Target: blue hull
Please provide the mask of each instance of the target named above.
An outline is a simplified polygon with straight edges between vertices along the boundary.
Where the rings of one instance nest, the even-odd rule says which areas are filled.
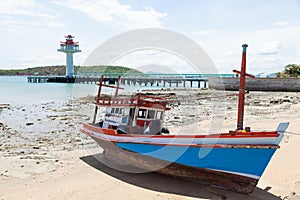
[[[261,176],[270,160],[272,156],[275,152],[277,148],[219,148],[199,147],[177,146],[165,146],[149,144],[129,143],[125,143],[117,142],[116,145],[122,149],[159,159],[170,162],[172,162],[188,166],[226,172],[245,176],[257,179]]]

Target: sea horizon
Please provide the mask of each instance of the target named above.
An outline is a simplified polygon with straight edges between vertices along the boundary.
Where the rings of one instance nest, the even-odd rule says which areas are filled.
[[[0,76],[0,90],[2,95],[0,95],[0,104],[28,104],[45,103],[55,101],[64,102],[68,102],[74,99],[84,97],[91,95],[94,96],[97,94],[98,86],[94,83],[90,84],[80,83],[30,83],[27,82],[27,76]],[[133,86],[123,85],[124,89],[120,91],[120,93],[124,92],[125,93],[132,92],[132,93],[143,90],[150,90],[164,88],[170,88],[168,83],[165,87],[161,86],[146,86],[145,87],[143,83],[140,87],[140,85]],[[114,92],[112,89],[107,88],[103,88],[103,93],[110,94]],[[192,87],[193,88],[198,88],[196,81]],[[201,83],[201,88],[204,88],[204,83]],[[185,88],[187,89],[192,88],[189,85]],[[183,86],[179,84],[179,88],[183,88]]]

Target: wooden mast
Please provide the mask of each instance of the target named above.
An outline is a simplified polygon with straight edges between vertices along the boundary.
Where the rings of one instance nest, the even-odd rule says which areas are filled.
[[[246,84],[246,76],[253,78],[255,77],[251,75],[246,73],[246,50],[248,46],[247,44],[244,44],[242,45],[243,49],[242,56],[241,71],[233,70],[233,72],[240,74],[239,94],[238,109],[237,128],[237,130],[241,130],[245,129],[243,127],[244,109],[245,92]]]
[[[102,86],[103,80],[104,78],[102,74],[99,81],[99,86],[97,95],[96,100],[96,104],[94,114],[93,120],[93,124],[95,124],[97,113],[98,109],[98,105],[100,98]]]
[[[119,74],[117,82],[117,86],[107,85],[108,84],[103,84],[104,78],[104,77],[102,74],[101,77],[99,81],[99,86],[95,104],[96,104],[94,114],[93,120],[93,124],[95,124],[98,110],[98,107],[100,99],[102,87],[116,88],[115,94],[115,98],[117,98],[119,89],[125,89],[121,87],[119,87],[120,85],[121,76]]]
[[[121,76],[119,75],[118,77],[116,89],[115,93],[115,97],[119,96],[118,95],[119,88]]]

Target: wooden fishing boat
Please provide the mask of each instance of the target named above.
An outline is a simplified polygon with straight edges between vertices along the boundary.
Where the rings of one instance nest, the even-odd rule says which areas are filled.
[[[242,63],[241,72],[235,70],[233,71],[240,74],[239,106],[238,111],[238,120],[236,130],[225,133],[219,133],[207,135],[192,135],[184,134],[180,135],[168,134],[165,128],[163,128],[164,113],[171,108],[168,107],[169,100],[165,98],[156,96],[148,96],[144,94],[138,94],[131,98],[122,98],[117,95],[120,88],[120,75],[116,86],[108,85],[103,84],[103,75],[100,79],[98,94],[96,98],[94,118],[92,123],[83,124],[82,132],[92,137],[104,150],[106,157],[125,166],[129,165],[142,169],[140,172],[153,171],[198,182],[206,183],[210,185],[242,193],[251,193],[259,180],[273,155],[278,148],[285,131],[288,127],[288,123],[281,123],[275,131],[251,131],[249,127],[244,128],[243,123],[245,90],[246,76],[252,76],[246,73],[246,51],[247,45],[243,45]],[[116,89],[114,97],[101,97],[101,91],[102,87],[110,87]],[[99,122],[97,118],[98,107],[105,106],[106,110],[103,120]]]

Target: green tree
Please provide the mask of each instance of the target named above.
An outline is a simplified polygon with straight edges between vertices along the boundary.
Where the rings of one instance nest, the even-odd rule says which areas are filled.
[[[281,72],[277,72],[276,75],[277,79],[278,78],[282,76],[282,73]]]
[[[284,74],[288,75],[290,77],[296,77],[300,76],[300,66],[295,64],[289,64],[285,66]]]

